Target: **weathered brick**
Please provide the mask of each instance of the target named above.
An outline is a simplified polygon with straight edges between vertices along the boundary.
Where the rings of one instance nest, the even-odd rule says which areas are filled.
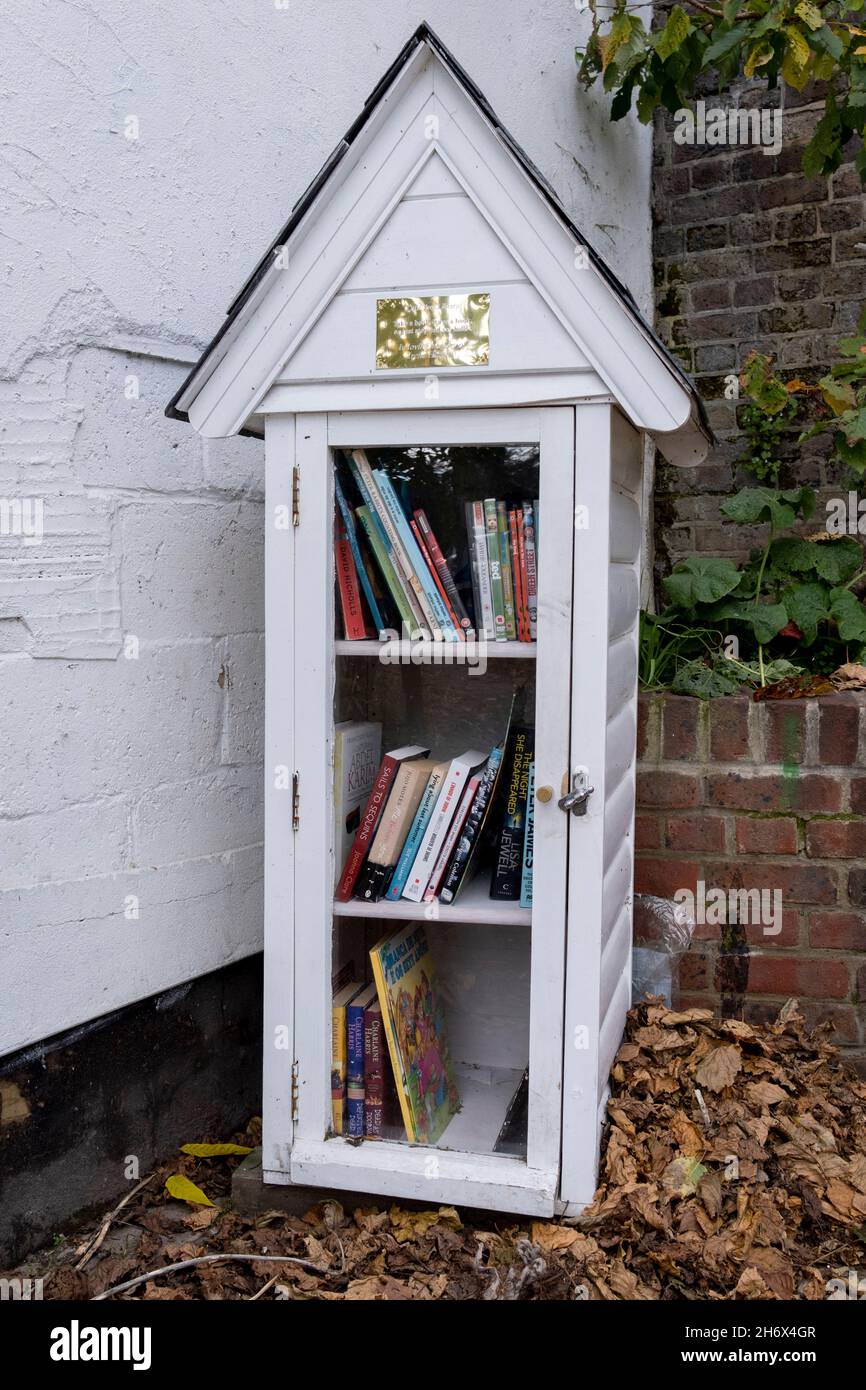
[[[836,903],[838,890],[838,870],[834,867],[817,865],[792,859],[770,861],[763,858],[759,860],[738,860],[704,864],[705,880],[708,887],[742,889],[748,892],[781,891],[783,903],[828,904]]]
[[[710,706],[710,754],[713,761],[726,762],[750,758],[748,721],[749,701],[744,697],[713,700]]]
[[[774,281],[771,276],[750,278],[736,283],[733,288],[733,302],[736,307],[743,307],[762,306],[770,304],[776,296]]]
[[[866,951],[866,914],[835,910],[811,912],[808,919],[808,936],[810,947],[829,949],[840,951]]]
[[[850,766],[857,761],[860,714],[863,699],[840,694],[820,703],[819,746],[820,761],[829,766]]]
[[[635,860],[635,892],[670,899],[680,890],[695,891],[697,882],[701,874],[699,866],[696,862],[675,858],[661,858],[642,855]]]
[[[714,156],[697,161],[690,165],[691,175],[691,185],[694,190],[700,190],[720,188],[731,182],[732,161],[729,156],[717,154]]]
[[[852,868],[848,875],[848,895],[852,905],[861,908],[866,908],[866,868]]]
[[[737,817],[735,830],[737,848],[740,853],[774,854],[796,854],[798,845],[797,822],[791,817]]]
[[[665,847],[672,850],[710,854],[721,853],[725,851],[725,820],[719,816],[698,812],[683,816],[667,816],[664,839]]]
[[[767,923],[750,923],[746,925],[746,939],[750,945],[766,949],[770,944],[774,948],[796,948],[800,939],[800,912],[795,908],[782,909],[781,932],[768,937],[766,930]],[[776,923],[772,924],[774,931]]]
[[[727,245],[727,230],[724,224],[713,224],[687,228],[686,237],[686,248],[688,252],[718,249]]]
[[[710,282],[712,283],[694,285],[689,292],[689,300],[692,311],[702,312],[730,307],[731,298],[731,287],[729,283],[723,282]]]
[[[806,850],[809,857],[848,858],[866,858],[866,820],[819,820],[810,820],[806,828]]]
[[[662,821],[660,817],[646,814],[636,814],[634,826],[635,846],[637,852],[661,848],[662,830]]]
[[[807,999],[800,999],[800,1008],[807,1025],[811,1029],[826,1023],[830,1024],[832,1030],[828,1036],[829,1041],[841,1047],[858,1045],[862,1040],[862,1031],[856,1011],[851,1005],[817,1002]],[[856,1056],[850,1059],[856,1066]]]
[[[682,957],[679,962],[679,984],[681,989],[691,991],[706,991],[710,986],[710,959],[703,952],[692,950]]]
[[[708,777],[708,805],[737,810],[803,812],[808,814],[837,812],[841,809],[842,787],[838,780],[821,774],[810,774],[788,777],[760,772],[750,775],[740,771],[715,773],[710,771]]]
[[[762,705],[765,742],[765,754],[768,761],[786,766],[801,765],[805,760],[806,712],[808,702],[803,700],[786,701],[766,702]]]
[[[805,203],[820,203],[826,199],[826,186],[823,178],[810,179],[800,174],[793,174],[787,176],[759,183],[754,188],[755,203],[758,208],[767,210],[784,206],[789,207]]]
[[[855,777],[851,779],[850,788],[850,799],[851,809],[854,813],[861,814],[866,814],[866,777]]]
[[[671,771],[640,769],[637,775],[637,804],[643,808],[653,807],[672,808],[688,808],[698,806],[701,800],[701,780],[697,774]]]
[[[693,760],[697,755],[697,738],[701,706],[700,702],[690,697],[674,696],[669,694],[665,697],[663,711],[662,752],[663,758],[667,760]]]
[[[767,952],[762,954],[754,953],[750,959],[748,989],[750,994],[770,994],[780,996],[807,996],[812,998],[843,999],[849,994],[851,988],[848,969],[843,963],[822,957],[788,956]]]
[[[777,244],[757,247],[754,253],[754,269],[759,274],[770,271],[829,265],[831,258],[832,243],[829,237],[818,238],[786,245]]]

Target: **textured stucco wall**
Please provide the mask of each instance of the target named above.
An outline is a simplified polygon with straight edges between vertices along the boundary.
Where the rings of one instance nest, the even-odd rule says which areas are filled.
[[[401,0],[241,0],[232,6],[205,0],[55,4],[24,0],[3,9],[0,213],[0,501],[40,498],[45,510],[42,542],[27,545],[9,507],[0,512],[0,683],[5,747],[0,792],[0,944],[4,995],[0,1051],[9,1051],[244,956],[260,945],[260,740],[262,716],[261,448],[251,440],[204,444],[186,427],[162,419],[162,407],[262,251],[417,22],[429,19],[566,201],[582,228],[646,306],[649,296],[649,132],[608,122],[606,103],[577,92],[572,51],[585,23],[570,0],[438,0],[432,11]]]

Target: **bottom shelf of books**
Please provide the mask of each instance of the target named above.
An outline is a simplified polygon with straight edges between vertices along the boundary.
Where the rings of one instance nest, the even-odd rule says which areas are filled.
[[[530,934],[526,927],[502,927],[493,932],[483,924],[414,921],[390,925],[359,919],[339,919],[334,945],[340,961],[332,1007],[331,1134],[356,1141],[409,1143],[464,1152],[526,1158],[528,1091]],[[364,984],[365,961],[369,961],[369,980]]]

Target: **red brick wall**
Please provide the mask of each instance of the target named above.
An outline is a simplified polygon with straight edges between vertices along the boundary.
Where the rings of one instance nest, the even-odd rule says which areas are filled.
[[[640,696],[635,892],[670,898],[678,889],[723,888],[782,890],[782,933],[768,937],[761,924],[728,927],[698,925],[691,950],[681,963],[680,988],[684,1000],[750,1019],[768,1020],[789,995],[799,996],[809,1021],[829,1020],[834,1038],[862,1067],[866,1061],[866,696],[843,693],[817,700],[756,703],[742,696],[704,702],[662,693]]]

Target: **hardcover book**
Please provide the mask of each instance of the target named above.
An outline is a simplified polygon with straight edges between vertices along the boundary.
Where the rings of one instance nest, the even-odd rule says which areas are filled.
[[[362,606],[359,580],[350,544],[342,520],[339,516],[335,516],[334,528],[335,562],[344,635],[347,640],[363,640],[368,636],[367,627]]]
[[[446,836],[464,788],[474,773],[486,761],[486,755],[479,750],[471,749],[453,759],[444,779],[429,822],[421,838],[416,856],[402,894],[402,898],[421,903],[439,852]]]
[[[537,595],[538,515],[537,504],[523,503],[524,529],[524,541],[526,557],[526,576],[527,604],[529,613],[531,641],[537,640],[537,620],[538,616]]]
[[[349,507],[342,489],[339,478],[335,474],[335,493],[344,534],[350,547],[354,568],[366,601],[377,636],[386,626],[366,570],[357,537],[355,519]]]
[[[496,634],[493,607],[484,506],[481,501],[466,503],[467,528],[475,601],[476,634],[492,641]]]
[[[355,1138],[363,1137],[365,1129],[365,1074],[364,1070],[365,1054],[364,1029],[365,1011],[377,996],[375,983],[362,988],[346,1005],[346,1131],[349,1136]]]
[[[338,902],[348,902],[351,897],[363,863],[372,842],[377,825],[386,803],[398,768],[402,762],[428,756],[429,749],[418,746],[409,746],[387,752],[383,758],[337,887],[336,896]]]
[[[364,1018],[364,1087],[365,1097],[364,1120],[364,1136],[369,1139],[381,1137],[384,1119],[385,1073],[385,1043],[381,1010],[377,996],[365,1009]]]
[[[383,523],[394,547],[403,558],[431,632],[431,636],[439,636],[448,642],[460,639],[417,544],[390,478],[383,469],[373,469],[372,474],[384,510]],[[388,522],[394,529],[393,535]]]
[[[401,898],[403,889],[409,876],[420,843],[434,809],[441,785],[449,766],[447,761],[435,765],[432,770],[398,860],[386,894],[386,901],[397,901]]]
[[[347,1057],[348,1053],[346,1009],[349,1003],[362,987],[357,980],[342,987],[332,998],[332,1041],[331,1096],[332,1128],[335,1135],[342,1135],[344,1131],[346,1095]]]
[[[488,498],[483,501],[484,518],[486,534],[488,569],[492,600],[494,635],[496,640],[506,640],[506,624],[501,564],[501,555],[497,506],[496,499]]]
[[[415,509],[414,517],[420,530],[429,554],[460,627],[464,631],[470,629],[473,625],[458,590],[452,574],[435,534],[423,509]]]
[[[503,599],[505,622],[505,635],[508,640],[517,640],[517,634],[515,612],[514,583],[512,566],[510,533],[507,508],[504,501],[497,501],[497,508]]]
[[[481,781],[481,774],[476,774],[470,780],[464,790],[433,870],[430,880],[424,894],[424,901],[432,901],[436,896],[442,884],[446,870],[455,851],[459,834],[465,822]]]
[[[346,721],[336,724],[334,743],[334,806],[335,816],[334,837],[335,877],[340,874],[360,824],[362,811],[366,805],[373,787],[380,761],[382,726],[377,722]]]
[[[480,779],[479,785],[457,843],[456,849],[439,894],[440,901],[445,904],[455,901],[464,886],[471,878],[476,847],[481,841],[489,809],[494,799],[502,758],[502,748],[498,746],[492,750]]]
[[[520,899],[523,862],[523,852],[527,811],[529,770],[534,758],[534,729],[521,725],[515,725],[510,732],[505,752],[501,804],[501,815],[495,861],[491,878],[490,897],[499,900],[513,901]]]
[[[460,1104],[448,1046],[443,1000],[423,923],[411,922],[397,932],[381,939],[371,951],[370,956],[406,1135],[410,1143],[436,1144]]]
[[[384,812],[381,816],[367,859],[363,866],[354,891],[354,897],[367,901],[379,901],[387,887],[414,818],[431,773],[437,765],[433,760],[420,758],[405,762],[398,771]]]

